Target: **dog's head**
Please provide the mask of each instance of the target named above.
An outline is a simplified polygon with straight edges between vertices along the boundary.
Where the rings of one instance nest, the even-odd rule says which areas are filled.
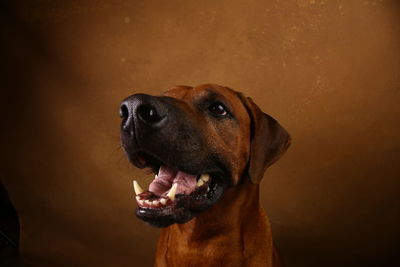
[[[122,118],[121,137],[123,147],[130,161],[139,168],[154,172],[155,176],[147,191],[142,189],[135,183],[136,198],[138,203],[137,216],[154,226],[165,227],[174,223],[185,223],[201,212],[215,204],[227,188],[237,185],[241,179],[251,179],[251,183],[259,183],[266,169],[284,153],[290,144],[289,134],[271,117],[260,110],[251,99],[226,87],[208,84],[195,87],[179,86],[167,91],[161,96],[153,96],[142,94],[135,94],[122,101],[120,113]]]

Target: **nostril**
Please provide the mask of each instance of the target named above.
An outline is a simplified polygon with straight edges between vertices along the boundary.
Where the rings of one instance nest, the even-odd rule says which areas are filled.
[[[138,107],[137,112],[139,118],[145,122],[150,123],[155,123],[159,122],[162,118],[159,115],[154,107],[147,105],[142,105]]]
[[[123,119],[127,119],[129,116],[129,112],[128,108],[126,104],[122,104],[120,108],[120,117]]]

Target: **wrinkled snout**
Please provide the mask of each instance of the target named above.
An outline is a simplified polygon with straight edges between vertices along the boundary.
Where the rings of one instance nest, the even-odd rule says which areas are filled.
[[[204,129],[206,128],[205,120],[200,117],[196,111],[192,110],[190,106],[181,100],[165,96],[154,96],[143,94],[135,94],[123,100],[120,107],[121,123],[121,140],[122,146],[131,162],[136,166],[142,168],[148,165],[149,162],[158,161],[152,167],[158,167],[159,163],[169,166],[174,166],[175,168],[190,174],[200,174],[205,170],[211,170],[215,172],[215,166],[218,161],[214,159],[212,149],[208,144]]]

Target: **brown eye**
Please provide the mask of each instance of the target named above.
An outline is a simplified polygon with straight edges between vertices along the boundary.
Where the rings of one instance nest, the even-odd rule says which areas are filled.
[[[216,102],[209,106],[209,108],[208,108],[211,113],[220,116],[224,116],[228,114],[228,112],[226,108],[222,103],[218,102]]]

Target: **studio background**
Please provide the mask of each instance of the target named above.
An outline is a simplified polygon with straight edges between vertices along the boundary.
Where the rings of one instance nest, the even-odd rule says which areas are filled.
[[[251,96],[263,111],[275,117],[292,135],[292,145],[283,158],[267,171],[261,184],[261,200],[272,223],[274,239],[288,266],[397,266],[400,213],[399,189],[400,165],[400,2],[387,0],[347,1],[308,0],[288,1],[230,1],[226,0],[200,1],[155,0],[141,1],[38,1],[1,1],[1,113],[2,120],[0,173],[2,181],[19,215],[21,229],[19,245],[21,254],[33,265],[48,266],[150,266],[153,262],[158,231],[134,217],[135,203],[132,186],[133,178],[147,186],[152,176],[146,176],[129,164],[120,147],[118,109],[122,99],[133,93],[157,94],[177,84],[191,85],[214,83],[227,86]]]

